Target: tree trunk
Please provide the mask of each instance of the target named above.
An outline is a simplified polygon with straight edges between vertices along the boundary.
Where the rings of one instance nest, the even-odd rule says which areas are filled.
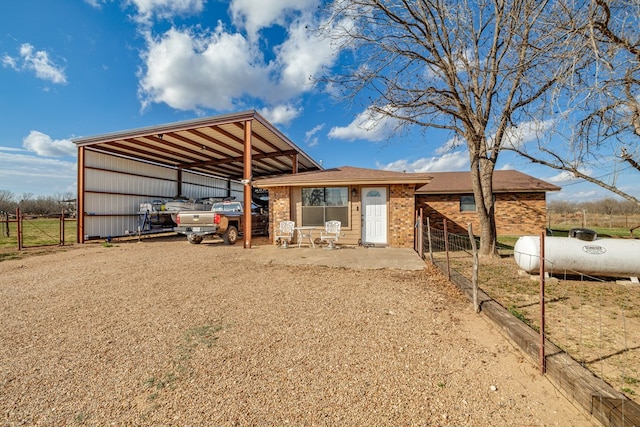
[[[495,218],[495,206],[493,194],[492,182],[494,167],[494,163],[488,159],[480,158],[474,162],[472,158],[471,165],[471,172],[476,208],[481,229],[479,254],[482,256],[497,256],[497,234]]]

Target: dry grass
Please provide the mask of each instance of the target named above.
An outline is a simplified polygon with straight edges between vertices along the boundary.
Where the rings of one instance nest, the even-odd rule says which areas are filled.
[[[555,277],[545,281],[545,330],[547,338],[566,351],[577,361],[633,400],[640,403],[640,336],[637,332],[640,328],[640,285],[618,284],[613,280],[573,280]],[[540,288],[538,276],[522,275],[512,256],[498,259],[482,259],[479,271],[479,287],[522,320],[538,331],[540,326]],[[451,266],[469,278],[472,276],[472,257],[464,252],[451,254]]]

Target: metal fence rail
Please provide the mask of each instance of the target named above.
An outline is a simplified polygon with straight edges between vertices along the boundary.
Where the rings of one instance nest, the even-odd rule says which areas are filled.
[[[522,350],[539,363],[541,372],[548,376],[572,399],[605,425],[616,426],[640,426],[640,336],[633,332],[640,329],[640,308],[633,303],[640,300],[640,289],[616,284],[573,271],[559,271],[545,272],[535,277],[520,274],[513,257],[479,260],[476,248],[479,242],[469,226],[469,235],[447,233],[447,223],[441,228],[432,227],[420,209],[416,214],[416,234],[419,254],[436,266],[473,301],[474,308],[492,319]],[[541,257],[544,262],[544,233],[541,237]]]
[[[68,218],[64,211],[57,215],[46,218],[38,217],[34,217],[22,214],[19,207],[14,214],[4,212],[0,212],[0,245],[6,247],[11,246],[16,247],[18,251],[31,247],[56,246],[63,246],[70,243],[75,243],[76,239],[75,226],[76,222],[76,218]],[[72,227],[68,226],[73,223]]]

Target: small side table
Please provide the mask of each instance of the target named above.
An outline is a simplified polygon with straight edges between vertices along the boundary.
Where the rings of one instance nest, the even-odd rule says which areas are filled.
[[[300,248],[303,240],[308,238],[312,248],[315,248],[315,246],[312,235],[316,227],[314,226],[300,226],[295,228],[297,234],[298,248]]]

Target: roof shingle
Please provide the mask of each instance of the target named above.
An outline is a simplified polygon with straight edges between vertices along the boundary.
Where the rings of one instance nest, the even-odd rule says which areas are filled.
[[[496,170],[493,174],[493,189],[494,193],[520,192],[536,192],[559,191],[562,189],[554,185],[515,170]],[[432,172],[433,179],[427,184],[417,189],[415,194],[449,194],[472,193],[473,187],[470,172]]]
[[[263,178],[255,180],[252,184],[256,187],[262,188],[284,186],[295,186],[322,185],[322,186],[351,184],[364,185],[387,184],[426,184],[431,178],[431,174],[423,173],[409,173],[352,167],[348,166],[343,166],[324,170],[277,176],[270,178]]]
[[[412,184],[423,185],[416,190],[416,194],[457,194],[472,193],[473,189],[470,172],[448,172],[410,173],[343,166],[329,169],[295,174],[290,174],[258,179],[253,182],[254,187],[263,188],[285,186],[297,187],[302,186],[361,185],[396,184]],[[494,192],[498,193],[513,192],[535,192],[560,191],[559,187],[520,172],[513,170],[500,170],[494,172],[493,178]]]

